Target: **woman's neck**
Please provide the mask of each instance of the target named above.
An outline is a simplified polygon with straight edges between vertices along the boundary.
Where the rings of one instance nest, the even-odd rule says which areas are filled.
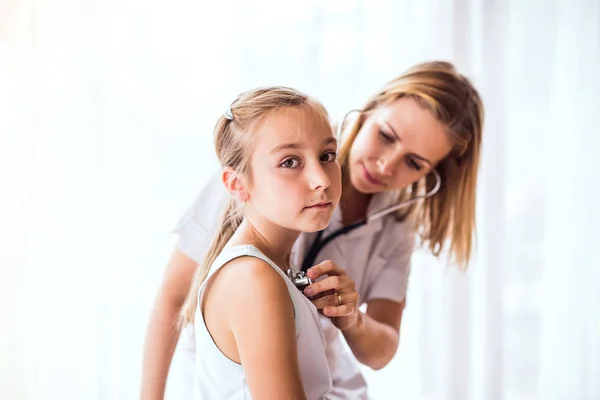
[[[366,218],[368,208],[372,195],[360,192],[353,187],[350,183],[344,190],[340,204],[341,205],[343,225],[346,226]]]
[[[230,243],[234,245],[249,244],[253,245],[281,268],[285,272],[289,267],[290,255],[292,248],[300,233],[300,232],[289,230],[273,224],[260,218],[251,215],[245,217],[243,222],[233,235]]]

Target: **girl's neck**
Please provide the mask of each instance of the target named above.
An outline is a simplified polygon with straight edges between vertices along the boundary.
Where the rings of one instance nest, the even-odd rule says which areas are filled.
[[[250,244],[254,246],[263,253],[276,264],[285,272],[289,268],[290,256],[292,248],[299,235],[299,232],[283,228],[255,216],[250,215],[245,217],[243,222],[233,235],[230,241],[232,245]]]
[[[372,195],[360,192],[349,183],[344,189],[340,203],[341,206],[343,225],[346,226],[366,218],[368,208]]]

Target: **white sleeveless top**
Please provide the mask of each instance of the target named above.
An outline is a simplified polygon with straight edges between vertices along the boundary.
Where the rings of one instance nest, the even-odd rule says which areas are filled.
[[[326,399],[327,394],[332,388],[332,383],[325,351],[325,339],[321,330],[318,312],[314,306],[296,287],[280,268],[255,247],[251,245],[242,245],[224,248],[212,265],[209,272],[198,293],[198,305],[196,309],[195,322],[196,359],[195,364],[197,384],[203,399],[218,400],[223,399],[232,400],[251,399],[249,388],[246,381],[243,366],[231,360],[223,354],[214,342],[206,326],[200,307],[206,285],[219,269],[233,259],[244,256],[252,256],[263,260],[275,269],[286,283],[294,309],[296,334],[300,372],[304,390],[308,400]]]

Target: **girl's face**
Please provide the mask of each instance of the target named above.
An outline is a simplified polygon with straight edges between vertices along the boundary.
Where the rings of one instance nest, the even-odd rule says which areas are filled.
[[[285,107],[269,115],[263,122],[256,134],[254,151],[250,161],[251,178],[247,187],[248,202],[261,217],[274,224],[294,231],[311,232],[322,230],[328,225],[333,212],[339,201],[341,193],[341,170],[336,156],[337,143],[329,124],[306,109],[299,107]]]
[[[433,117],[430,111],[411,98],[406,97],[378,107],[369,113],[356,137],[349,154],[350,178],[353,186],[362,193],[376,193],[385,191],[402,189],[417,181],[426,174],[451,151],[452,147],[443,125]]]

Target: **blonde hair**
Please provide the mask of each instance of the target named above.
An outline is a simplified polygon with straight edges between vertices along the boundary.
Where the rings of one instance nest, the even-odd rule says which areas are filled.
[[[422,106],[430,110],[435,119],[443,124],[453,144],[452,151],[435,168],[441,177],[441,188],[435,195],[401,211],[397,215],[400,220],[411,219],[417,227],[423,244],[432,251],[435,256],[439,256],[446,245],[451,258],[461,267],[466,267],[471,255],[475,231],[476,187],[482,135],[484,112],[483,104],[477,91],[469,80],[458,72],[451,63],[435,61],[416,65],[397,78],[390,81],[377,93],[368,100],[355,124],[351,125],[342,146],[339,159],[343,169],[344,185],[349,184],[349,169],[348,165],[350,150],[368,114],[379,106],[388,104],[400,98],[407,97],[414,99]],[[435,185],[435,176],[429,175],[422,181],[414,183],[400,192],[399,202],[423,191],[424,187],[430,188]]]
[[[214,141],[216,153],[222,167],[231,167],[242,177],[249,181],[250,175],[250,160],[253,149],[252,140],[267,117],[277,110],[286,107],[300,108],[320,120],[326,129],[331,129],[328,115],[325,109],[320,103],[297,90],[285,87],[269,87],[255,89],[242,93],[232,104],[225,114],[218,120],[214,129]],[[190,290],[181,310],[182,323],[193,323],[198,299],[198,292],[209,271],[211,265],[243,221],[243,217],[236,199],[231,197],[225,209],[221,219],[220,228],[213,240],[204,260],[195,271]]]

